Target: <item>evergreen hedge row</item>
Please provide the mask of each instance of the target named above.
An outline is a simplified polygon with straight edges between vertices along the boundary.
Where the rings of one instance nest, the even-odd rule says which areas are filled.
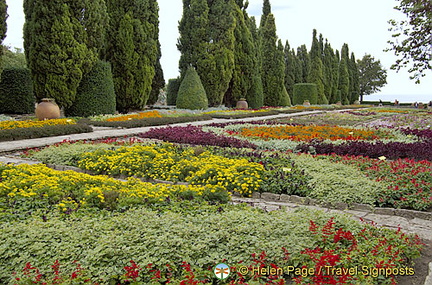
[[[310,104],[315,105],[313,104],[317,104],[318,98],[318,94],[317,85],[312,83],[299,83],[294,85],[293,90],[293,104],[296,105],[303,105],[303,104],[305,100],[309,100]]]
[[[110,64],[108,62],[98,61],[89,73],[84,76],[77,90],[76,100],[71,107],[66,110],[67,116],[76,116],[85,117],[104,114],[114,114],[116,110],[116,100],[112,75]]]
[[[269,110],[271,111],[261,112],[252,113],[234,114],[211,114],[209,115],[213,118],[226,119],[239,119],[251,117],[259,117],[266,116],[275,115],[279,114],[279,112],[275,110]]]
[[[66,135],[80,133],[86,133],[94,131],[90,126],[83,124],[76,124],[74,125],[59,125],[39,127],[23,128],[10,129],[4,130],[0,130],[0,141],[7,141],[27,139],[56,136]]]
[[[33,88],[30,70],[26,68],[14,67],[4,69],[1,75],[0,88],[0,113],[17,114],[26,114],[33,113],[35,109],[35,98],[33,94]]]
[[[208,115],[202,115],[198,116],[173,117],[150,118],[146,118],[127,121],[110,122],[104,121],[92,121],[84,119],[79,122],[89,124],[95,126],[105,127],[126,128],[133,128],[153,126],[181,123],[191,122],[198,121],[212,120],[212,117]]]

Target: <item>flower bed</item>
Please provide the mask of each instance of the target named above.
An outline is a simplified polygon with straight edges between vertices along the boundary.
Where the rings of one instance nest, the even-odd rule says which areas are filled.
[[[201,127],[189,125],[186,127],[173,127],[169,126],[164,128],[154,128],[144,133],[139,134],[139,137],[144,138],[148,138],[161,140],[169,142],[180,143],[195,145],[205,145],[225,147],[250,148],[255,148],[256,146],[252,143],[247,142],[239,139],[215,134],[213,132],[209,132],[203,131]]]
[[[36,120],[14,121],[1,121],[0,124],[0,130],[7,130],[19,128],[43,127],[45,126],[66,125],[71,125],[76,124],[76,121],[72,119],[52,119],[50,120],[41,120],[43,121]]]
[[[85,208],[103,208],[114,209],[148,203],[160,202],[170,197],[202,197],[206,199],[228,201],[228,192],[221,187],[209,185],[203,186],[194,186],[145,183],[132,178],[125,181],[121,181],[104,176],[96,176],[70,171],[57,171],[40,164],[34,165],[0,165],[0,210],[2,219],[9,219],[9,215],[24,214],[26,210],[44,209],[48,211],[56,208],[64,212],[70,212]]]
[[[99,218],[93,214],[66,220],[49,215],[44,223],[40,217],[5,225],[0,230],[0,263],[0,281],[5,284],[12,279],[15,284],[28,284],[34,281],[36,285],[56,277],[82,284],[129,284],[126,280],[135,284],[166,284],[167,279],[173,284],[213,284],[217,281],[212,271],[217,263],[224,262],[231,266],[232,273],[225,284],[285,284],[285,280],[292,280],[299,284],[316,284],[323,279],[332,284],[385,284],[394,280],[394,275],[413,275],[411,260],[419,255],[421,243],[417,238],[406,235],[399,231],[388,230],[356,222],[345,216],[326,214],[320,211],[301,209],[293,213],[282,211],[268,213],[238,206],[200,206],[191,207],[186,204],[169,203],[165,206],[152,209],[141,208],[114,215],[106,215]],[[268,267],[283,267],[285,272],[272,275],[254,273],[252,268],[264,269]],[[318,269],[325,266],[342,269],[358,268],[358,272],[332,274]],[[409,271],[403,273],[390,271],[396,268],[403,268]],[[369,273],[363,273],[376,268],[383,268]],[[308,275],[302,268],[313,271]],[[243,265],[247,270],[240,271]]]

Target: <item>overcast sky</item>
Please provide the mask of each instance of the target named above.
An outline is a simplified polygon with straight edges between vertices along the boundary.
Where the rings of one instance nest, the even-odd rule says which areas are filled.
[[[370,54],[381,61],[382,65],[388,70],[388,84],[375,96],[366,98],[390,100],[398,99],[402,102],[407,101],[422,101],[426,102],[432,100],[432,72],[429,72],[419,85],[408,79],[409,75],[405,70],[398,73],[389,69],[396,59],[392,52],[382,52],[388,46],[387,42],[391,37],[387,20],[404,17],[401,13],[392,8],[399,2],[395,0],[365,0],[361,1],[347,0],[270,0],[272,7],[272,11],[276,19],[277,33],[284,43],[287,39],[293,49],[305,43],[310,48],[313,28],[327,38],[334,49],[341,49],[343,43],[347,43],[358,60],[365,54]],[[178,23],[182,14],[182,0],[159,0],[160,12],[160,38],[162,50],[162,57],[161,62],[166,80],[177,76],[179,55],[176,46],[178,35]],[[4,43],[13,47],[22,47],[22,28],[24,21],[22,5],[22,0],[6,0],[8,7],[8,32]],[[249,0],[250,4],[248,10],[249,14],[257,17],[258,24],[262,8],[262,0]]]

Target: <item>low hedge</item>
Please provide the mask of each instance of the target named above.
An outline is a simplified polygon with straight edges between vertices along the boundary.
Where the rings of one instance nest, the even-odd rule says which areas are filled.
[[[7,141],[27,139],[56,136],[66,135],[80,133],[86,133],[94,131],[90,126],[83,124],[75,124],[73,125],[58,125],[41,127],[21,128],[12,129],[4,130],[0,130],[0,141]]]
[[[212,120],[212,117],[208,115],[202,115],[198,116],[174,117],[156,117],[139,119],[126,121],[109,122],[105,121],[94,121],[83,119],[79,121],[83,123],[95,126],[103,127],[126,128],[133,128],[153,126],[182,123],[199,121]]]
[[[234,114],[211,114],[209,115],[213,118],[224,119],[239,119],[251,117],[259,117],[266,116],[275,115],[279,114],[279,112],[275,110],[270,110],[272,111],[250,113]]]

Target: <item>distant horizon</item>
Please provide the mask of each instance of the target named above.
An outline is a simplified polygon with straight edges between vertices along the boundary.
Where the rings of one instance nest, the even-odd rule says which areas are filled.
[[[365,95],[363,97],[363,101],[378,101],[380,100],[388,102],[388,101],[393,102],[397,99],[400,103],[412,103],[416,102],[421,103],[427,103],[431,101],[432,101],[432,94],[400,94],[387,94],[375,93],[377,94]]]

